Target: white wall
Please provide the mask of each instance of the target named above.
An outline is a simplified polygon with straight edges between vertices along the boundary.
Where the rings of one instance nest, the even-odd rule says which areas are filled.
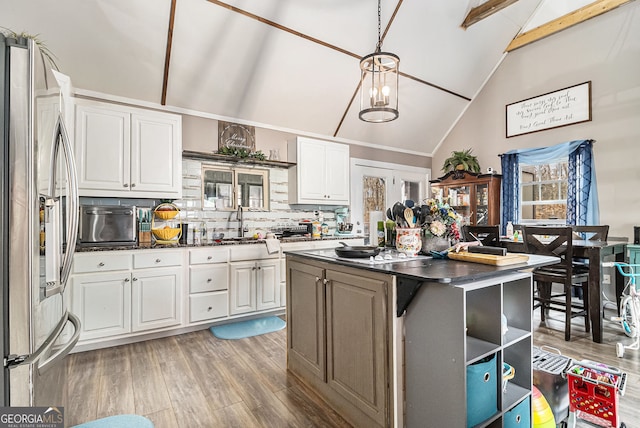
[[[436,152],[433,159],[433,170],[438,172],[444,160],[452,151],[472,147],[484,171],[488,166],[500,170],[499,154],[515,148],[543,147],[578,139],[596,139],[594,148],[600,207],[601,224],[610,224],[610,235],[632,237],[634,225],[640,225],[640,97],[640,2],[633,2],[600,16],[512,52],[508,54],[495,73]],[[505,138],[505,105],[583,82],[592,80],[592,121],[510,138]]]

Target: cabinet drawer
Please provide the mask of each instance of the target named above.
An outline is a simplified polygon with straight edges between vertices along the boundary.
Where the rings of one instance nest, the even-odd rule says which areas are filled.
[[[131,253],[115,252],[99,252],[101,253],[81,254],[74,255],[73,270],[74,273],[85,273],[102,272],[120,270],[129,270],[132,266],[132,257]]]
[[[155,267],[178,266],[182,265],[182,251],[172,251],[156,250],[158,251],[135,253],[133,258],[134,258],[133,264],[135,269]]]
[[[189,249],[189,263],[193,264],[220,263],[228,261],[228,248],[202,248],[200,249]]]
[[[193,322],[222,317],[228,316],[228,293],[225,291],[224,292],[202,293],[204,294],[191,295],[189,298],[190,312],[190,322]]]
[[[227,263],[222,263],[220,264],[197,266],[192,266],[189,268],[190,284],[190,292],[195,293],[225,290],[228,288],[229,269]]]
[[[270,258],[278,258],[280,253],[269,254],[266,248],[266,245],[258,244],[249,244],[247,245],[235,245],[230,248],[230,260],[235,261],[254,260]]]

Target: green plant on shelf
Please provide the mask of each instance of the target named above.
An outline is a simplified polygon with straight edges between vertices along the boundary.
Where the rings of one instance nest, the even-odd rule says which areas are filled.
[[[266,155],[259,150],[257,151],[251,152],[246,149],[242,148],[238,148],[225,146],[221,148],[216,152],[219,154],[231,156],[243,159],[247,158],[249,159],[262,160],[266,160]]]

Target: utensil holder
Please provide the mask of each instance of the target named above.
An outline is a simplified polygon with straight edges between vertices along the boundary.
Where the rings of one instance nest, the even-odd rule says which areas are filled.
[[[421,228],[400,228],[396,227],[396,250],[412,257],[416,256],[422,248],[421,232]]]

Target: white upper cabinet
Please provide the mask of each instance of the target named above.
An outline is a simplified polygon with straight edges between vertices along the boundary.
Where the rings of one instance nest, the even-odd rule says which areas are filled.
[[[76,124],[75,143],[80,195],[85,196],[140,197],[161,198],[178,198],[182,197],[181,119],[179,115],[81,99],[76,99]]]
[[[288,149],[288,159],[297,164],[289,170],[289,202],[295,204],[348,205],[349,201],[350,178],[349,171],[349,146],[345,144],[334,143],[303,137],[298,137],[294,140],[289,142]]]

